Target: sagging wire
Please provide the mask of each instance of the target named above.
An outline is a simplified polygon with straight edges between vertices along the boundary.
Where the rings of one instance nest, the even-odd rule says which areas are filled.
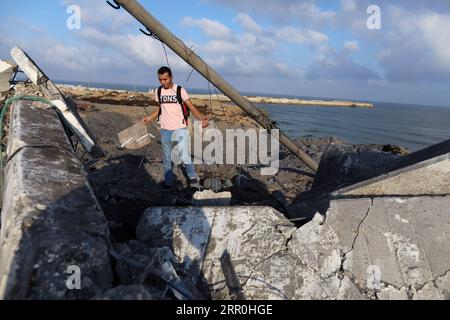
[[[164,50],[165,55],[167,64],[169,68],[171,68],[170,65],[168,58],[168,56],[164,43],[161,41],[162,46]]]
[[[193,71],[196,69],[192,68],[186,80],[186,82],[188,82],[190,78],[193,73]],[[191,52],[195,53],[196,49],[193,49],[193,45],[192,44],[190,48]]]
[[[167,64],[167,65],[170,69],[170,64],[168,58],[168,54],[165,45],[159,37],[157,37],[152,31],[151,32],[147,26],[146,29],[148,31],[144,31],[141,27],[139,30],[145,35],[151,37],[156,40],[161,42],[164,52]]]

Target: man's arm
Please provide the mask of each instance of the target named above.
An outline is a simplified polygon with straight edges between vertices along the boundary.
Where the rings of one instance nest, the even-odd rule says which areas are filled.
[[[149,124],[150,123],[158,117],[161,106],[158,106],[158,107],[153,113],[148,116],[145,117],[141,120],[143,120],[145,124]]]
[[[202,121],[202,127],[204,128],[208,127],[208,118],[204,115],[194,106],[190,100],[191,99],[189,99],[185,101],[185,103],[192,113],[196,118]]]

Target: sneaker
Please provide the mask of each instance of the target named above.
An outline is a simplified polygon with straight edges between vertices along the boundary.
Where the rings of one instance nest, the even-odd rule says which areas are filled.
[[[189,181],[189,186],[191,189],[195,189],[200,190],[202,189],[202,187],[198,181],[197,179],[193,179]]]

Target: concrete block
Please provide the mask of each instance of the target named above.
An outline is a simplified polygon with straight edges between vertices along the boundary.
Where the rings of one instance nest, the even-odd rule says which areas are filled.
[[[14,71],[17,66],[11,62],[0,60],[0,93],[4,92],[9,91],[11,86],[10,83],[11,77]]]
[[[56,112],[51,109],[44,110],[31,108],[32,103],[19,100],[13,104],[10,122],[10,134],[8,142],[8,162],[5,169],[3,203],[1,215],[0,246],[0,299],[89,299],[111,288],[113,276],[109,259],[109,231],[105,217],[98,204],[87,180],[87,175],[78,159],[70,152],[70,147]],[[72,290],[68,283],[76,286],[77,278],[68,278],[79,271],[80,290]]]
[[[284,299],[295,293],[295,284],[290,280],[296,277],[298,260],[295,256],[282,254],[286,249],[287,241],[295,230],[295,226],[288,221],[283,215],[272,208],[266,207],[204,207],[176,208],[148,208],[142,218],[137,229],[137,235],[140,240],[145,241],[148,245],[157,247],[164,246],[171,248],[188,273],[192,275],[193,282],[201,283],[205,281],[210,285],[212,297],[217,299],[228,298],[227,290],[224,286],[224,277],[220,264],[220,258],[226,249],[230,254],[231,259],[246,296],[250,299]]]
[[[402,298],[423,299],[433,298],[442,299],[449,293],[450,284],[445,277],[450,269],[450,217],[448,209],[450,205],[450,197],[424,197],[357,199],[341,199],[332,201],[324,223],[320,225],[312,221],[295,232],[289,245],[299,258],[309,266],[323,275],[330,275],[337,271],[340,258],[340,267],[361,292],[365,292],[368,297],[374,297],[378,294],[380,299]]]
[[[443,195],[450,194],[450,153],[448,153],[413,165],[396,170],[351,186],[340,190],[332,195],[336,197],[349,196],[359,197],[370,196],[396,196]]]

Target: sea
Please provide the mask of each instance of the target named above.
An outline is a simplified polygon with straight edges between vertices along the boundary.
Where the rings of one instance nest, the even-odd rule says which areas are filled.
[[[450,101],[448,106],[429,106],[370,101],[359,101],[374,103],[374,109],[335,107],[286,105],[258,104],[256,105],[269,113],[271,120],[275,121],[280,129],[292,138],[307,136],[329,137],[334,136],[354,144],[389,144],[404,147],[413,152],[443,141],[450,139]],[[54,81],[61,84],[80,85],[87,87],[143,92],[147,92],[155,87],[136,85],[114,84],[107,83],[63,81]],[[334,100],[333,99],[313,97],[278,95],[250,92],[241,92],[245,95],[311,99]],[[209,94],[209,90],[192,89],[188,88],[188,92],[195,94]]]

